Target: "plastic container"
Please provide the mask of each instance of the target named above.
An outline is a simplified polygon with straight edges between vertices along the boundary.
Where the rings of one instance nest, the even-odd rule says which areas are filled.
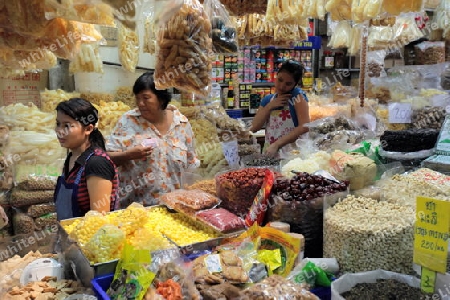
[[[110,286],[113,280],[114,276],[114,274],[109,274],[104,276],[103,276],[92,279],[91,284],[97,298],[98,299],[105,300],[109,300],[110,298],[107,294],[106,292]]]
[[[237,119],[242,118],[243,116],[243,110],[241,109],[228,109],[230,110],[226,110],[227,114],[230,118]]]

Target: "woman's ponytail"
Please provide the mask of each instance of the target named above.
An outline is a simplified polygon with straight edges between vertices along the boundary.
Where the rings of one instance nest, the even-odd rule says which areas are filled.
[[[104,138],[102,134],[97,127],[95,127],[89,136],[89,141],[92,147],[93,146],[95,148],[100,148],[104,151],[106,151],[105,139]]]

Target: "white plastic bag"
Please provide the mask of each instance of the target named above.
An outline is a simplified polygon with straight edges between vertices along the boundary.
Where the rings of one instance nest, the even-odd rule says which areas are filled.
[[[341,277],[332,283],[331,288],[331,300],[346,300],[340,295],[343,293],[350,290],[359,283],[375,283],[379,279],[391,279],[396,280],[400,282],[405,283],[412,287],[420,288],[420,280],[412,276],[397,273],[383,270],[376,270],[372,271],[350,274],[346,274]]]

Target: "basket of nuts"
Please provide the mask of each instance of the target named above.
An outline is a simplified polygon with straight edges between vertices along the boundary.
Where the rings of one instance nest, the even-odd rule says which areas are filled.
[[[323,202],[325,197],[334,197],[338,195],[342,196],[348,189],[349,182],[340,182],[329,179],[319,175],[314,175],[304,172],[300,172],[291,179],[283,178],[276,179],[273,186],[266,219],[267,222],[278,221],[289,223],[292,232],[304,234],[305,240],[305,257],[322,257],[323,215]]]

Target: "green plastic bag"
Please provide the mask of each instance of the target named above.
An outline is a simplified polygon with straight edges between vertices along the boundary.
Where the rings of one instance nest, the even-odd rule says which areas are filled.
[[[150,251],[146,250],[136,250],[134,247],[127,243],[124,247],[121,259],[120,259],[116,268],[114,278],[109,289],[108,289],[107,293],[112,300],[127,300],[131,299],[138,300],[142,300],[146,292],[155,277],[155,274],[149,270],[151,259]]]

